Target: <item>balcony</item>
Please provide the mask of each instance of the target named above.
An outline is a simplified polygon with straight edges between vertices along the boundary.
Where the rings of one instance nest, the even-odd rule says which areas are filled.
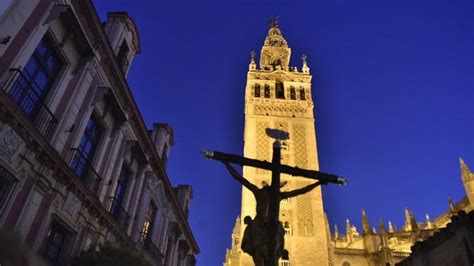
[[[35,82],[30,82],[28,78],[28,73],[17,68],[13,69],[10,69],[5,85],[3,88],[24,112],[38,130],[42,136],[49,141],[51,138],[58,123],[58,121],[52,112],[48,108],[43,99],[37,92],[41,90]]]
[[[158,248],[148,236],[142,243],[143,247],[152,258],[155,263],[157,263],[157,265],[163,265],[161,264],[164,257],[163,255]]]
[[[128,213],[126,211],[121,205],[121,203],[119,199],[114,197],[110,197],[109,200],[109,206],[108,210],[112,216],[124,231],[127,231],[128,225],[129,225],[130,217]]]
[[[70,167],[76,174],[85,186],[98,198],[98,195],[100,184],[102,180],[100,176],[91,165],[87,157],[83,154],[81,150],[77,149],[72,149],[72,159],[70,163]]]

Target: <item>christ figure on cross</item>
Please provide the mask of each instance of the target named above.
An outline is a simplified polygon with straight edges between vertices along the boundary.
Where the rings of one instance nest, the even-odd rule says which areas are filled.
[[[238,173],[227,161],[223,161],[223,162],[227,169],[233,177],[236,180],[253,193],[256,201],[256,215],[253,220],[248,215],[244,219],[246,226],[241,245],[242,250],[252,256],[253,259],[256,266],[263,266],[270,247],[268,242],[269,238],[269,224],[271,220],[270,208],[271,198],[271,187],[265,182],[262,188],[260,188],[250,182]],[[290,191],[280,192],[280,200],[294,197],[308,192],[324,183],[321,180],[302,188]],[[278,233],[277,257],[283,257],[284,259],[288,259],[288,253],[284,248],[284,229],[280,222]],[[281,187],[285,185],[287,183],[282,183]]]

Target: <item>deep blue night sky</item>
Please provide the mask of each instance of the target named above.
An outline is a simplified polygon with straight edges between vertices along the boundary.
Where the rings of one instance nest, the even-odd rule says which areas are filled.
[[[259,53],[268,29],[267,21],[272,16],[280,16],[280,27],[292,50],[292,64],[301,67],[301,54],[307,54],[313,77],[313,90],[319,155],[321,170],[346,176],[350,182],[347,187],[324,187],[325,206],[331,225],[337,223],[342,228],[347,217],[360,228],[362,208],[366,208],[371,224],[376,226],[380,217],[400,227],[403,223],[405,207],[411,208],[418,220],[423,221],[425,212],[434,218],[447,209],[449,195],[457,202],[465,193],[460,177],[459,156],[474,169],[474,0],[421,1],[355,0],[274,0],[257,0],[107,1],[96,1],[98,12],[104,20],[108,11],[127,11],[135,20],[140,31],[142,54],[136,57],[129,76],[129,82],[147,124],[151,126],[153,122],[167,122],[174,128],[176,144],[171,151],[168,171],[172,184],[191,184],[194,189],[190,223],[201,249],[197,265],[210,266],[221,265],[224,260],[225,250],[231,243],[231,233],[236,216],[240,213],[240,187],[218,162],[203,159],[199,153],[203,148],[241,154],[243,149],[244,87],[251,49]]]

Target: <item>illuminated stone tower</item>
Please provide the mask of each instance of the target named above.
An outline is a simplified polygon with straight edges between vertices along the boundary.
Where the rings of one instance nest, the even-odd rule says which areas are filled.
[[[252,53],[247,79],[245,95],[245,105],[244,156],[261,160],[271,161],[272,151],[272,141],[265,133],[265,128],[277,128],[289,132],[291,138],[282,144],[282,163],[307,169],[318,170],[318,161],[313,110],[313,102],[311,98],[311,77],[305,56],[302,57],[303,64],[300,72],[297,67],[289,66],[291,51],[278,26],[273,22],[261,50],[259,68],[255,61],[255,53]],[[285,228],[285,247],[289,252],[290,257],[289,261],[280,261],[280,265],[285,266],[296,265],[300,266],[329,265],[327,226],[323,209],[321,190],[317,188],[310,193],[281,202],[280,219],[283,223]],[[240,243],[245,225],[243,221],[245,216],[255,217],[255,200],[251,192],[243,187],[242,194],[242,200],[241,219],[237,219],[232,236],[232,247],[227,250],[224,266],[237,265],[244,266],[253,265],[252,258],[240,250]],[[270,183],[271,175],[269,171],[248,167],[244,167],[243,176],[259,186],[265,181]],[[282,182],[289,182],[281,190],[290,190],[302,187],[312,182],[301,178],[282,175]]]

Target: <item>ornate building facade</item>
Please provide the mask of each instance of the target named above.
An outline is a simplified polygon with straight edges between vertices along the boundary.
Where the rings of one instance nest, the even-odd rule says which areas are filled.
[[[302,69],[289,65],[291,51],[279,28],[275,25],[270,28],[261,51],[259,66],[258,68],[253,53],[247,77],[245,97],[245,105],[244,156],[261,160],[271,161],[272,151],[272,140],[265,135],[265,128],[276,128],[289,132],[290,138],[282,143],[282,163],[313,170],[318,170],[318,163],[313,111],[313,103],[311,97],[311,76],[304,56]],[[290,261],[281,261],[282,265],[316,265],[326,265],[329,257],[325,217],[323,210],[321,190],[317,188],[309,193],[290,199],[282,201],[280,209],[280,219],[283,223],[285,230],[285,248],[289,251]],[[240,240],[245,226],[241,220],[237,219],[233,235],[232,248],[227,252],[225,265],[253,265],[252,258],[240,251]],[[271,175],[269,171],[248,167],[243,167],[243,175],[253,183],[259,186],[264,182],[270,183]],[[251,192],[243,187],[241,217],[250,216],[255,217],[255,199]],[[281,180],[287,184],[281,190],[293,190],[307,185],[313,182],[300,178],[282,174]]]
[[[289,252],[289,260],[280,260],[280,266],[324,265],[357,266],[393,265],[408,257],[415,242],[426,239],[449,223],[453,215],[460,211],[468,212],[474,210],[474,176],[461,159],[461,171],[462,181],[466,190],[466,196],[458,203],[449,202],[449,210],[433,220],[426,216],[426,222],[418,222],[411,211],[405,209],[405,224],[399,229],[389,221],[387,227],[383,221],[379,221],[378,230],[371,227],[367,213],[362,210],[362,221],[363,227],[361,233],[348,219],[346,223],[345,234],[341,234],[336,226],[332,233],[323,208],[321,192],[319,188],[307,194],[280,203],[280,217],[285,229],[285,247]],[[261,160],[271,161],[271,139],[265,135],[265,128],[277,128],[289,132],[291,138],[283,143],[282,152],[282,163],[318,171],[318,161],[313,110],[313,102],[311,96],[311,78],[310,71],[304,55],[302,69],[289,65],[291,51],[278,26],[274,24],[270,29],[261,50],[259,66],[255,61],[255,53],[252,53],[247,79],[245,94],[244,156]],[[240,245],[245,225],[240,217],[255,216],[255,200],[252,193],[243,187],[241,216],[237,219],[232,235],[232,245],[226,252],[224,266],[248,266],[253,265],[251,257],[241,251]],[[272,175],[267,171],[244,166],[242,175],[258,186],[264,181],[269,183]],[[305,186],[309,181],[299,178],[282,175],[282,181],[288,182],[284,188],[290,190]]]
[[[101,22],[91,0],[4,0],[0,6],[0,229],[16,232],[24,243],[37,252],[51,265],[68,265],[82,250],[97,247],[107,241],[115,245],[125,245],[137,250],[154,265],[173,265],[186,266],[195,265],[195,255],[200,251],[187,220],[192,193],[191,187],[183,185],[173,188],[166,172],[166,164],[170,149],[174,143],[172,128],[165,124],[155,124],[151,130],[147,129],[127,82],[127,74],[135,56],[140,53],[140,40],[135,22],[124,12],[109,13],[106,23]]]

